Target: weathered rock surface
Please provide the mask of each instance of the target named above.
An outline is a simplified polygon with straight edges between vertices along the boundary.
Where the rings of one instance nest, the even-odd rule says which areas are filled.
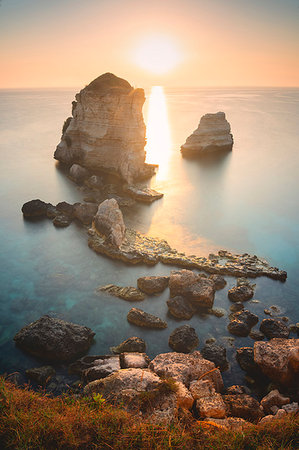
[[[69,176],[77,183],[81,183],[84,179],[88,178],[89,176],[90,175],[88,170],[78,164],[73,164],[70,168],[69,172]]]
[[[172,271],[170,275],[169,283],[170,297],[181,296],[186,297],[187,293],[190,286],[197,282],[199,276],[190,270],[186,270],[184,269],[179,271]]]
[[[78,219],[81,223],[87,225],[91,224],[94,217],[98,210],[98,205],[94,203],[86,202],[88,203],[77,203],[73,205],[73,214],[74,218]]]
[[[286,405],[290,403],[290,398],[285,396],[281,395],[277,389],[271,391],[264,397],[262,399],[260,403],[263,409],[266,414],[270,414],[273,412],[272,411],[271,407],[276,406],[278,410],[281,406]]]
[[[218,367],[222,372],[228,368],[228,362],[226,356],[226,351],[225,347],[222,346],[215,343],[207,343],[209,344],[205,344],[205,345],[201,351],[202,356],[206,359],[213,362],[217,368]]]
[[[68,165],[76,163],[93,172],[100,170],[117,175],[130,184],[137,178],[144,175],[146,169],[145,160],[145,126],[142,114],[142,108],[145,98],[143,89],[135,89],[126,81],[110,73],[106,73],[97,78],[76,95],[76,100],[73,104],[72,117],[67,120],[64,126],[61,141],[55,151],[54,158]]]
[[[252,376],[260,379],[262,375],[262,373],[260,368],[254,359],[254,349],[251,347],[242,347],[236,350],[236,357],[237,361],[242,369],[243,370]]]
[[[168,285],[169,281],[169,277],[165,276],[149,276],[147,277],[141,277],[137,279],[137,285],[140,290],[145,293],[149,295],[156,294],[164,291]]]
[[[272,380],[287,386],[290,385],[296,385],[298,383],[299,371],[299,339],[294,339],[274,338],[267,342],[259,341],[254,343],[254,360],[262,370],[262,372]]]
[[[158,317],[151,314],[143,311],[137,308],[131,308],[127,315],[127,320],[131,323],[140,327],[153,328],[157,328],[162,329],[167,327],[167,323]]]
[[[178,319],[182,319],[187,320],[191,319],[195,312],[195,309],[193,305],[187,300],[184,297],[180,296],[175,296],[175,297],[169,299],[167,302],[169,313],[173,316]]]
[[[26,217],[39,217],[46,216],[48,204],[44,202],[39,199],[35,199],[27,202],[22,206],[22,212],[25,218]]]
[[[227,327],[229,332],[234,335],[238,336],[242,336],[244,337],[249,335],[251,328],[258,322],[258,318],[259,317],[247,310],[243,310],[235,313],[232,315],[231,320]]]
[[[130,337],[121,343],[117,346],[113,347],[111,347],[111,351],[116,354],[118,354],[126,352],[137,352],[144,353],[146,349],[146,344],[144,340],[138,337]]]
[[[83,370],[82,374],[84,381],[88,383],[96,380],[104,378],[121,369],[119,356],[111,356],[109,357],[100,357],[99,359],[95,359],[90,365],[90,367],[85,370]]]
[[[254,420],[256,421],[262,417],[263,413],[261,408],[257,400],[250,396],[246,394],[237,394],[233,395],[229,394],[227,395],[223,395],[222,397],[226,406],[227,411],[228,415],[242,418],[246,420]]]
[[[70,225],[72,221],[72,218],[68,216],[61,214],[56,216],[55,216],[53,220],[53,225],[57,227],[62,228],[66,227]]]
[[[113,247],[119,248],[124,241],[125,233],[125,225],[123,219],[123,217],[116,200],[112,198],[106,200],[99,205],[94,221],[95,227],[97,232],[104,236],[107,243]]]
[[[87,351],[92,343],[95,334],[90,328],[68,322],[45,315],[36,321],[24,327],[15,335],[14,339],[17,345],[22,349],[35,356],[47,361],[54,361],[58,362],[69,361],[74,359]]]
[[[199,340],[194,328],[188,325],[182,325],[174,330],[169,337],[169,345],[174,351],[184,353],[189,353],[193,351],[199,344]]]
[[[139,368],[143,369],[148,367],[150,360],[148,356],[144,353],[135,353],[131,352],[127,353],[122,353],[120,356],[121,369],[132,368]]]
[[[197,381],[190,382],[190,391],[193,397],[196,401],[196,408],[198,412],[200,417],[204,418],[208,417],[215,418],[224,418],[226,415],[226,408],[224,403],[220,394],[216,392],[212,382],[209,380],[201,380]]]
[[[195,156],[210,153],[232,150],[233,140],[229,124],[225,117],[225,112],[219,112],[214,114],[205,114],[201,119],[197,129],[188,137],[184,145],[181,146],[181,152],[183,156]]]
[[[97,289],[98,292],[101,291],[128,301],[140,301],[144,300],[145,296],[140,290],[133,287],[120,287],[112,284],[108,284]]]
[[[215,290],[219,290],[223,289],[226,285],[227,283],[223,276],[215,274],[211,275],[210,275],[209,279],[210,279],[214,282],[214,286]]]
[[[26,371],[26,376],[30,379],[36,382],[40,385],[44,385],[49,382],[52,377],[55,376],[56,373],[55,369],[51,366],[41,366],[43,367],[39,367],[28,369]]]
[[[268,318],[270,319],[263,319],[260,326],[260,330],[268,339],[277,338],[288,338],[289,334],[289,329],[285,323],[283,321],[276,319]]]
[[[248,286],[244,285],[240,285],[242,286],[236,286],[232,288],[228,291],[228,297],[231,301],[236,302],[241,302],[246,301],[252,298],[254,294],[254,292],[252,288]]]
[[[195,273],[189,270],[183,270],[179,271],[172,271],[170,275],[169,285],[170,293],[170,297],[182,296],[188,300],[197,307],[201,308],[206,309],[212,308],[214,300],[215,292],[215,286],[213,281]]]
[[[212,381],[216,391],[220,393],[223,389],[223,383],[220,371],[216,368],[214,363],[203,358],[199,351],[195,351],[189,354],[172,352],[157,355],[151,362],[149,366],[150,369],[161,377],[170,377],[183,383],[188,388],[192,380],[207,379]]]

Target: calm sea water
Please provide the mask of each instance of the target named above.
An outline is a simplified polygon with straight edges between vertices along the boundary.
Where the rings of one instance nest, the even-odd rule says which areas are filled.
[[[150,206],[138,204],[125,214],[125,223],[144,233],[165,238],[176,248],[193,254],[204,255],[221,248],[243,253],[248,252],[267,258],[272,264],[289,272],[286,283],[261,278],[256,280],[255,298],[261,303],[247,303],[248,308],[262,319],[266,317],[262,309],[273,304],[280,305],[291,322],[299,322],[299,236],[298,179],[299,161],[299,89],[165,89],[171,139],[171,148],[164,177],[151,180],[153,185],[165,193],[164,198]],[[62,124],[70,112],[75,90],[20,90],[0,91],[1,204],[0,309],[0,373],[24,370],[40,363],[14,347],[13,336],[23,326],[47,313],[91,327],[96,333],[96,341],[89,354],[103,354],[109,352],[109,348],[130,336],[139,336],[146,339],[149,357],[168,350],[168,336],[173,329],[186,322],[176,321],[167,315],[168,291],[157,297],[150,297],[137,306],[168,321],[167,330],[143,330],[128,324],[126,314],[133,305],[119,299],[96,294],[94,289],[103,284],[136,285],[136,279],[141,276],[170,274],[171,268],[160,264],[154,267],[138,266],[130,267],[97,255],[88,248],[85,230],[74,223],[66,229],[56,229],[49,220],[34,223],[24,221],[21,212],[22,203],[37,197],[54,204],[63,200],[73,203],[82,200],[82,195],[75,185],[58,170],[53,159],[53,153],[60,138]],[[207,112],[221,111],[225,111],[232,128],[235,143],[232,153],[216,163],[183,160],[179,150],[188,135],[197,127],[200,117]],[[227,347],[231,368],[224,375],[226,383],[242,383],[244,375],[235,362],[235,349],[241,346],[253,345],[251,338],[238,338],[230,345],[226,339],[228,318],[194,316],[189,322],[196,330],[200,339],[199,350],[207,338],[213,336]],[[227,276],[228,286],[216,294],[215,305],[228,310],[230,304],[226,292],[236,280]]]

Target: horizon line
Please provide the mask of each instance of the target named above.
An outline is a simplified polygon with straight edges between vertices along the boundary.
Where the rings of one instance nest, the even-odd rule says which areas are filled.
[[[209,85],[197,85],[191,86],[185,85],[178,85],[174,86],[170,85],[169,86],[161,84],[155,84],[151,85],[147,85],[141,88],[146,89],[150,88],[154,86],[161,86],[165,88],[186,89],[220,89],[241,88],[254,89],[252,88],[274,89],[272,88],[298,89],[299,85],[217,85],[213,86]],[[46,90],[55,89],[80,89],[80,90],[84,89],[87,85],[83,87],[72,85],[74,86],[42,86],[34,87],[30,86],[14,87],[0,87],[0,91],[9,90],[35,90],[48,89]],[[139,86],[131,86],[135,89],[140,88]]]

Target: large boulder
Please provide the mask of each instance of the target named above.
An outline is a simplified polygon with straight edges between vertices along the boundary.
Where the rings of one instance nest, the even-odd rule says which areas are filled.
[[[181,296],[185,298],[191,302],[197,307],[201,308],[208,309],[213,307],[214,298],[215,294],[215,285],[213,280],[207,278],[201,275],[196,274],[190,270],[183,269],[179,271],[172,271],[170,275],[169,285],[170,293],[170,297]]]
[[[283,321],[276,319],[268,318],[270,319],[263,319],[260,326],[260,330],[268,339],[277,338],[288,338],[290,332],[288,327]]]
[[[143,89],[134,89],[127,81],[109,73],[105,73],[94,80],[76,95],[76,101],[73,102],[72,117],[67,120],[63,128],[62,138],[55,151],[54,158],[67,165],[78,164],[94,173],[98,171],[103,171],[117,175],[127,182],[130,183],[143,174],[146,168],[145,159],[145,125],[143,120],[142,109],[145,99]]]
[[[97,212],[98,208],[98,205],[94,203],[75,203],[74,206],[73,210],[73,214],[74,218],[78,219],[81,223],[87,225],[91,224],[94,217]]]
[[[131,323],[140,327],[151,328],[158,328],[160,329],[167,328],[167,323],[158,317],[146,312],[141,310],[137,308],[131,308],[127,315],[127,320]]]
[[[95,333],[89,328],[45,315],[36,321],[24,327],[15,335],[14,339],[17,345],[25,351],[33,355],[46,361],[61,362],[72,360],[88,351],[92,343]]]
[[[225,117],[225,112],[219,112],[217,113],[203,115],[197,129],[188,137],[184,145],[181,146],[181,152],[183,156],[194,156],[213,153],[215,152],[228,151],[232,150],[233,140],[229,124]]]
[[[199,344],[199,340],[194,328],[188,325],[182,325],[174,330],[169,337],[169,345],[173,350],[177,352],[188,353],[192,352]]]
[[[97,232],[106,237],[106,241],[113,246],[119,248],[123,242],[125,235],[125,225],[123,220],[123,216],[121,211],[116,200],[113,198],[111,199],[107,199],[100,204],[98,208],[97,212],[95,216],[94,223]]]
[[[165,276],[149,276],[145,277],[142,277],[138,278],[137,283],[138,288],[143,292],[149,295],[156,294],[161,292],[165,290],[168,285],[169,281],[169,277]]]
[[[36,199],[27,202],[23,204],[22,208],[22,212],[25,218],[26,217],[42,217],[47,215],[47,209],[50,204],[44,203],[46,202],[39,200],[41,199]]]
[[[274,338],[267,342],[259,341],[254,343],[254,359],[265,375],[275,382],[288,386],[298,384],[299,370],[299,339],[294,339]]]

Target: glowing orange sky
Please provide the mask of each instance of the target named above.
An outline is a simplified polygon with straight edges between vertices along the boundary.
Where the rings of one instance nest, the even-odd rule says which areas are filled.
[[[0,44],[1,56],[0,87],[80,87],[101,74],[108,71],[127,79],[132,85],[144,87],[159,84],[171,86],[299,86],[299,4],[297,0],[157,0],[145,1],[139,0],[2,0],[0,8]],[[183,56],[181,63],[167,73],[156,75],[137,65],[132,56],[132,50],[140,40],[155,34],[164,35],[176,42]]]

